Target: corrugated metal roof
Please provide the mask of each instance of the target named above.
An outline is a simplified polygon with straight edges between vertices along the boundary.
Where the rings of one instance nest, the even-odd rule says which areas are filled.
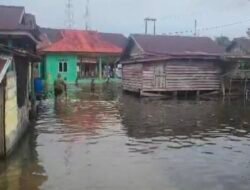
[[[59,29],[48,28],[40,27],[39,29],[42,34],[46,34],[49,40],[49,41],[53,43],[58,41],[62,39],[61,30]]]
[[[6,60],[0,58],[0,74],[6,62]]]
[[[123,49],[125,48],[127,44],[127,40],[128,40],[123,34],[113,33],[101,33],[103,32],[99,33],[104,40],[109,42]]]
[[[211,39],[207,37],[195,37],[177,36],[157,35],[153,35],[133,34],[135,35],[131,35],[131,36],[143,50],[143,51],[147,53],[170,54],[175,54],[196,53],[203,53],[216,54],[220,54],[225,52],[226,51]]]
[[[63,37],[62,39],[54,43],[46,48],[42,49],[41,52],[53,52],[64,53],[68,52],[75,53],[106,53],[119,54],[121,53],[123,49],[103,39],[100,33],[92,31],[70,30],[63,30],[61,33]]]
[[[1,83],[5,75],[10,64],[10,62],[11,58],[7,57],[9,58],[5,57],[0,57],[0,83]]]
[[[23,16],[24,12],[24,7],[14,6],[5,6],[1,5],[0,8],[0,29],[7,30],[11,30],[19,28],[19,25]]]
[[[38,43],[39,30],[38,32],[37,27],[35,16],[31,14],[25,13],[25,8],[21,6],[8,6],[0,5],[0,29],[1,35],[6,35],[4,36],[13,35],[27,36],[37,43]]]

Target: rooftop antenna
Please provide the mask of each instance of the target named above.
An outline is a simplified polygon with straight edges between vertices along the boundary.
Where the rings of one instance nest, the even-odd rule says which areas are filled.
[[[150,18],[148,17],[144,19],[145,23],[145,34],[148,34],[148,22],[153,22],[153,34],[156,35],[156,23],[157,19],[155,18]]]
[[[66,18],[65,23],[66,28],[70,29],[72,28],[74,24],[74,20],[73,7],[73,0],[67,0],[66,5],[66,12],[65,10],[66,14]]]
[[[90,0],[86,0],[85,15],[84,14],[85,24],[85,30],[89,30],[90,28],[90,13],[89,8]]]

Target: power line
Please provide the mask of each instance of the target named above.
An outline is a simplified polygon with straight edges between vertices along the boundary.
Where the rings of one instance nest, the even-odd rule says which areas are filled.
[[[156,23],[157,19],[153,18],[150,18],[148,17],[144,19],[145,23],[145,34],[148,34],[148,22],[153,22],[153,34],[156,35]]]
[[[177,32],[173,32],[178,35],[179,34],[183,34],[187,33],[192,34],[192,33],[194,34],[198,32],[208,31],[220,29],[233,26],[243,24],[249,22],[250,22],[250,19],[246,19],[248,20],[240,21],[236,22],[227,24],[212,26],[208,27],[204,27],[194,30],[186,30]]]

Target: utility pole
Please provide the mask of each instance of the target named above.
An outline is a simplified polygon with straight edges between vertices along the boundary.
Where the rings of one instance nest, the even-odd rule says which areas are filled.
[[[65,11],[66,15],[65,26],[70,29],[71,28],[73,27],[74,23],[73,7],[73,0],[67,0],[66,5],[66,9]]]
[[[147,34],[148,24],[148,20],[147,19],[143,20],[145,21],[145,34]]]
[[[194,29],[194,36],[197,36],[197,24],[198,24],[196,19],[195,18]]]
[[[90,28],[90,13],[89,8],[90,0],[86,0],[85,13],[84,17],[85,21],[85,30],[89,30]]]
[[[145,23],[145,34],[148,34],[148,22],[153,22],[153,34],[156,35],[156,23],[157,19],[155,18],[150,18],[148,17],[144,19]]]

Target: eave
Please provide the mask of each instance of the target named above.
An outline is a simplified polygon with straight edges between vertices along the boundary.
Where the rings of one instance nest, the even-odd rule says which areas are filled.
[[[0,31],[0,35],[11,36],[25,36],[29,38],[34,42],[37,44],[40,42],[30,33],[26,31],[10,30],[9,31],[7,30],[5,31]]]

